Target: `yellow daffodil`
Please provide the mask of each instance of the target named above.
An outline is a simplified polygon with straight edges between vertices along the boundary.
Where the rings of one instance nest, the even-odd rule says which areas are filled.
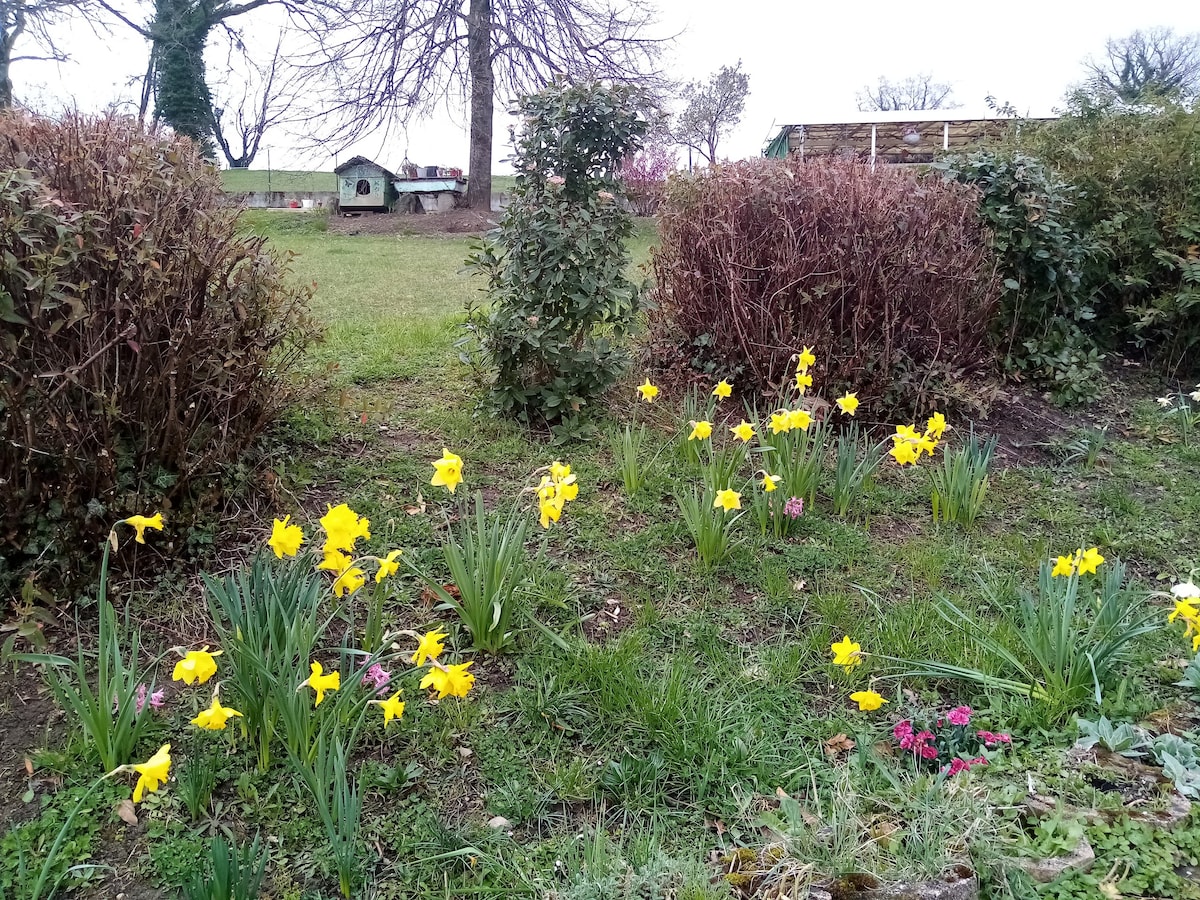
[[[230,717],[243,717],[242,713],[232,708],[222,706],[215,691],[209,708],[200,712],[194,719],[190,720],[192,724],[207,730],[224,730]]]
[[[927,420],[927,430],[934,439],[940,439],[948,426],[944,415],[940,412],[936,412]]]
[[[730,397],[732,392],[732,386],[727,380],[723,379],[714,387],[711,395],[717,397],[719,401]]]
[[[889,453],[900,466],[916,463],[919,457],[919,452],[915,445],[906,441],[895,443]]]
[[[139,515],[135,515],[122,520],[126,524],[131,526],[136,530],[135,541],[141,544],[145,544],[144,533],[147,528],[162,531],[164,527],[164,519],[161,512],[149,517]]]
[[[787,412],[789,429],[807,430],[812,422],[811,414],[807,410],[801,409],[797,409]]]
[[[221,655],[221,651],[210,652],[207,645],[200,650],[187,651],[183,658],[176,663],[173,671],[172,680],[180,680],[187,684],[205,684],[217,671],[217,665],[214,658]]]
[[[1075,568],[1074,558],[1071,556],[1058,556],[1051,572],[1051,577],[1068,577],[1074,574]]]
[[[797,370],[800,372],[806,372],[811,366],[815,364],[816,359],[811,347],[805,346],[799,355]]]
[[[332,587],[333,593],[338,597],[345,595],[351,595],[359,590],[364,584],[366,580],[366,573],[360,567],[351,567],[342,572],[335,581]]]
[[[474,675],[466,671],[474,661],[461,664],[448,666],[444,669],[436,667],[432,668],[425,676],[419,684],[422,689],[432,687],[437,691],[439,700],[449,696],[465,697],[474,685],[475,679]]]
[[[386,558],[379,560],[379,567],[375,577],[375,582],[380,583],[386,578],[394,575],[398,572],[399,564],[396,560],[402,555],[402,550],[394,550],[389,552]]]
[[[874,711],[879,709],[884,704],[890,702],[879,694],[871,690],[860,691],[850,694],[850,699],[858,704],[860,711]]]
[[[834,656],[833,664],[847,668],[862,664],[861,646],[851,640],[848,636],[844,636],[842,641],[832,644],[831,649]]]
[[[564,507],[564,503],[562,499],[556,496],[539,499],[539,524],[544,529],[548,529],[552,522],[557,523],[561,516]]]
[[[763,472],[762,485],[764,492],[772,492],[778,489],[778,483],[782,480],[781,476],[773,475]]]
[[[430,481],[431,486],[444,486],[452,495],[458,485],[463,481],[462,473],[463,463],[461,457],[452,453],[444,447],[442,457],[432,463],[435,469],[435,473]]]
[[[939,442],[933,438],[929,432],[925,432],[914,444],[918,458],[923,451],[932,458],[934,452],[937,448]]]
[[[346,572],[350,567],[352,560],[342,552],[327,545],[324,550],[322,562],[318,564],[317,569],[330,571],[339,576]]]
[[[1098,566],[1105,562],[1105,558],[1099,554],[1097,547],[1093,547],[1086,550],[1080,550],[1078,556],[1078,570],[1080,574],[1096,574]]]
[[[734,437],[746,443],[755,436],[755,430],[751,424],[744,420],[740,424],[730,429]]]
[[[555,482],[563,482],[571,476],[571,466],[568,464],[563,464],[559,461],[554,461],[549,468],[551,479]]]
[[[804,372],[796,372],[796,386],[800,394],[803,395],[807,389],[812,386],[813,382],[812,376]]]
[[[420,638],[417,648],[410,660],[416,666],[422,665],[427,661],[433,661],[444,651],[443,639],[447,637],[447,633],[442,633],[436,630],[431,630]]]
[[[159,750],[148,760],[144,763],[135,764],[131,767],[139,774],[132,798],[135,803],[142,801],[145,791],[154,792],[169,779],[169,771],[171,763],[170,750],[170,743],[161,746]]]
[[[340,687],[340,672],[335,671],[328,675],[323,674],[323,668],[319,662],[313,661],[310,665],[310,676],[300,686],[310,686],[316,693],[314,706],[319,706],[324,699],[325,691],[337,691]]]
[[[859,405],[859,401],[855,392],[849,392],[835,401],[840,410],[847,415],[854,416]]]
[[[1200,620],[1200,609],[1194,604],[1190,598],[1175,600],[1175,608],[1168,616],[1168,623],[1174,623],[1177,619],[1182,618],[1186,623],[1195,620]]]
[[[381,707],[384,717],[385,728],[392,719],[401,720],[405,707],[405,703],[399,700],[400,694],[403,692],[398,691],[390,697],[382,701],[376,700],[369,701],[370,704],[377,705]]]
[[[791,428],[789,410],[780,410],[771,414],[769,425],[772,434],[787,433]]]
[[[654,386],[647,377],[645,383],[639,386],[637,389],[641,396],[641,399],[646,402],[653,402],[659,393],[658,387]]]
[[[327,513],[318,521],[326,533],[325,552],[332,550],[351,552],[358,538],[370,540],[369,520],[358,516],[346,503],[333,507],[327,506]]]
[[[919,442],[923,437],[922,433],[917,432],[914,425],[897,425],[893,437],[893,442],[906,442],[915,444]]]
[[[274,519],[271,536],[267,543],[279,560],[285,556],[293,557],[297,554],[304,539],[303,530],[298,526],[290,525],[290,514],[282,520]]]
[[[713,427],[711,422],[705,421],[692,421],[692,430],[687,440],[701,440],[710,438],[712,433]]]
[[[573,501],[577,498],[579,489],[575,475],[570,475],[555,484],[555,496],[565,502]]]
[[[738,492],[731,489],[722,489],[717,492],[713,507],[716,508],[721,508],[726,512],[734,510],[741,509],[741,496]]]

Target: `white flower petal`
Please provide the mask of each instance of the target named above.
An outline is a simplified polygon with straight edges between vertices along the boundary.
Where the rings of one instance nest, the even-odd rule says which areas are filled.
[[[1178,584],[1171,588],[1171,592],[1176,598],[1183,599],[1200,599],[1200,587],[1193,583],[1189,581]]]

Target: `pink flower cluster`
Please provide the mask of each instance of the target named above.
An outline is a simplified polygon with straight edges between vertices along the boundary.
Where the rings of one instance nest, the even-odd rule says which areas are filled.
[[[135,713],[140,715],[148,701],[151,708],[157,710],[162,708],[164,704],[165,690],[161,689],[148,694],[148,686],[144,683],[139,683],[136,694]],[[119,697],[114,693],[112,709],[114,713],[119,710]]]
[[[971,708],[967,706],[958,706],[948,712],[946,717],[948,722],[953,725],[962,726],[969,724],[971,718],[972,712]]]
[[[970,760],[967,760],[960,757],[952,760],[950,764],[942,769],[942,771],[952,776],[968,770],[974,765],[987,765],[988,761],[985,757],[981,756]]]
[[[804,502],[802,498],[795,497],[791,497],[785,502],[784,509],[784,513],[791,518],[795,519],[799,517],[803,514]]]
[[[361,680],[362,685],[374,685],[377,695],[381,695],[386,694],[391,677],[378,663],[371,665],[366,671]]]
[[[928,760],[936,759],[939,752],[932,742],[935,738],[932,732],[925,730],[914,733],[911,721],[904,720],[897,723],[893,730],[893,734],[902,749],[911,751],[915,755]]]
[[[1011,736],[1007,733],[995,733],[984,730],[977,731],[977,736],[984,742],[985,746],[990,747],[1000,743],[1006,743],[1011,744]]]

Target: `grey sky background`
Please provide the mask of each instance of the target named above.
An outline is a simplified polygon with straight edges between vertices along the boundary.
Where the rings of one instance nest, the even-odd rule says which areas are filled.
[[[1005,3],[935,2],[919,5],[873,0],[817,3],[691,0],[659,0],[660,28],[663,34],[680,32],[666,68],[674,78],[701,79],[720,66],[742,60],[752,90],[741,124],[722,146],[722,156],[738,158],[757,155],[779,125],[853,118],[857,91],[882,75],[895,79],[922,72],[952,83],[965,115],[984,114],[986,95],[1014,104],[1023,115],[1048,115],[1059,105],[1067,88],[1083,78],[1082,59],[1102,52],[1107,38],[1162,24],[1183,32],[1200,31],[1200,4],[1183,0],[1142,0],[1138,3],[1070,0],[1009,0]],[[17,96],[45,109],[72,103],[83,110],[97,110],[115,101],[134,101],[137,89],[128,83],[145,71],[147,44],[123,28],[100,36],[77,24],[62,35],[61,45],[74,57],[68,64],[25,62],[14,65],[13,78]],[[415,163],[466,167],[467,154],[466,116],[460,98],[451,96],[427,117],[339,150],[339,160],[357,152],[395,168],[406,154]],[[267,135],[272,168],[332,169],[333,154],[303,150],[305,136],[276,131]],[[251,13],[239,26],[250,48],[273,49],[280,21],[273,12]],[[498,100],[495,139],[496,173],[510,170],[499,161],[508,155],[506,103]],[[262,153],[253,166],[265,169],[268,157]]]

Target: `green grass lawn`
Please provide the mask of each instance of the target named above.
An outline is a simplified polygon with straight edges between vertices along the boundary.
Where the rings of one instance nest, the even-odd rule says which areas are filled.
[[[642,372],[633,370],[606,403],[597,440],[560,446],[480,410],[480,388],[454,348],[463,307],[480,286],[460,270],[470,242],[463,237],[347,236],[326,233],[320,216],[253,213],[245,221],[294,256],[295,277],[317,285],[312,312],[328,329],[308,368],[316,389],[270,439],[280,506],[315,542],[316,519],[340,501],[370,519],[370,553],[397,549],[444,579],[440,546],[460,515],[460,497],[480,489],[493,509],[530,504],[535,470],[558,459],[571,464],[581,489],[557,526],[530,539],[531,569],[520,600],[529,617],[515,619],[512,651],[499,658],[475,653],[452,612],[436,610],[417,582],[406,580],[385,605],[390,626],[419,632],[441,625],[452,662],[472,660],[478,683],[468,698],[431,704],[407,681],[405,718],[385,731],[374,710],[357,763],[364,805],[359,848],[367,886],[355,895],[377,898],[751,898],[765,885],[865,872],[885,878],[936,876],[953,862],[968,860],[984,875],[984,897],[1097,897],[1097,882],[1077,879],[1040,892],[1008,873],[1004,861],[1035,840],[1016,812],[1029,789],[1078,805],[1120,803],[1062,757],[1077,735],[1072,716],[1053,717],[1036,701],[955,681],[913,677],[885,657],[939,660],[1003,675],[1003,661],[937,616],[941,596],[978,615],[984,631],[1014,645],[1006,610],[988,604],[979,579],[1035,586],[1039,562],[1091,545],[1128,563],[1142,593],[1166,589],[1200,563],[1200,450],[1175,441],[1150,396],[1120,396],[1095,413],[1110,435],[1095,467],[1056,461],[1072,438],[994,467],[982,516],[973,529],[931,521],[926,461],[914,471],[887,463],[848,518],[830,510],[828,472],[791,537],[761,534],[750,513],[737,523],[730,558],[711,571],[700,567],[673,495],[698,477],[674,446],[687,429],[681,397],[665,391],[653,405],[635,403]],[[284,764],[258,775],[234,733],[220,748],[213,821],[269,836],[275,897],[333,897],[337,885],[324,833]],[[954,780],[916,774],[890,737],[897,719],[943,712],[961,702],[974,707],[973,726],[1013,733],[1013,746]],[[1196,723],[1176,662],[1189,656],[1181,627],[1142,638],[1115,689],[1088,715],[1137,720],[1168,706],[1182,729]],[[204,827],[187,824],[173,785],[144,805],[130,865],[144,883],[171,888],[201,851]],[[1136,867],[1114,881],[1129,896],[1199,896],[1168,864],[1130,848]],[[607,432],[631,422],[647,424],[640,490],[627,493]],[[444,447],[463,457],[465,482],[454,497],[428,483]],[[863,646],[864,663],[848,671],[833,665],[830,647],[846,634]],[[1123,837],[1097,833],[1097,877],[1120,857]],[[847,695],[871,687],[890,701],[878,712],[860,712]],[[331,660],[354,633],[344,612],[321,656]],[[731,399],[717,415],[717,442],[744,412]],[[654,230],[643,222],[632,246],[636,263],[647,258]],[[957,447],[969,423],[954,418],[945,443]],[[1163,879],[1155,895],[1138,880],[1149,867]],[[191,765],[198,743],[180,740],[181,766]],[[367,602],[365,588],[348,607],[359,623]],[[1170,603],[1158,596],[1153,619],[1163,622]],[[1189,822],[1178,841],[1195,841],[1200,831]],[[175,712],[167,736],[192,713]],[[238,522],[248,535],[270,523]]]

